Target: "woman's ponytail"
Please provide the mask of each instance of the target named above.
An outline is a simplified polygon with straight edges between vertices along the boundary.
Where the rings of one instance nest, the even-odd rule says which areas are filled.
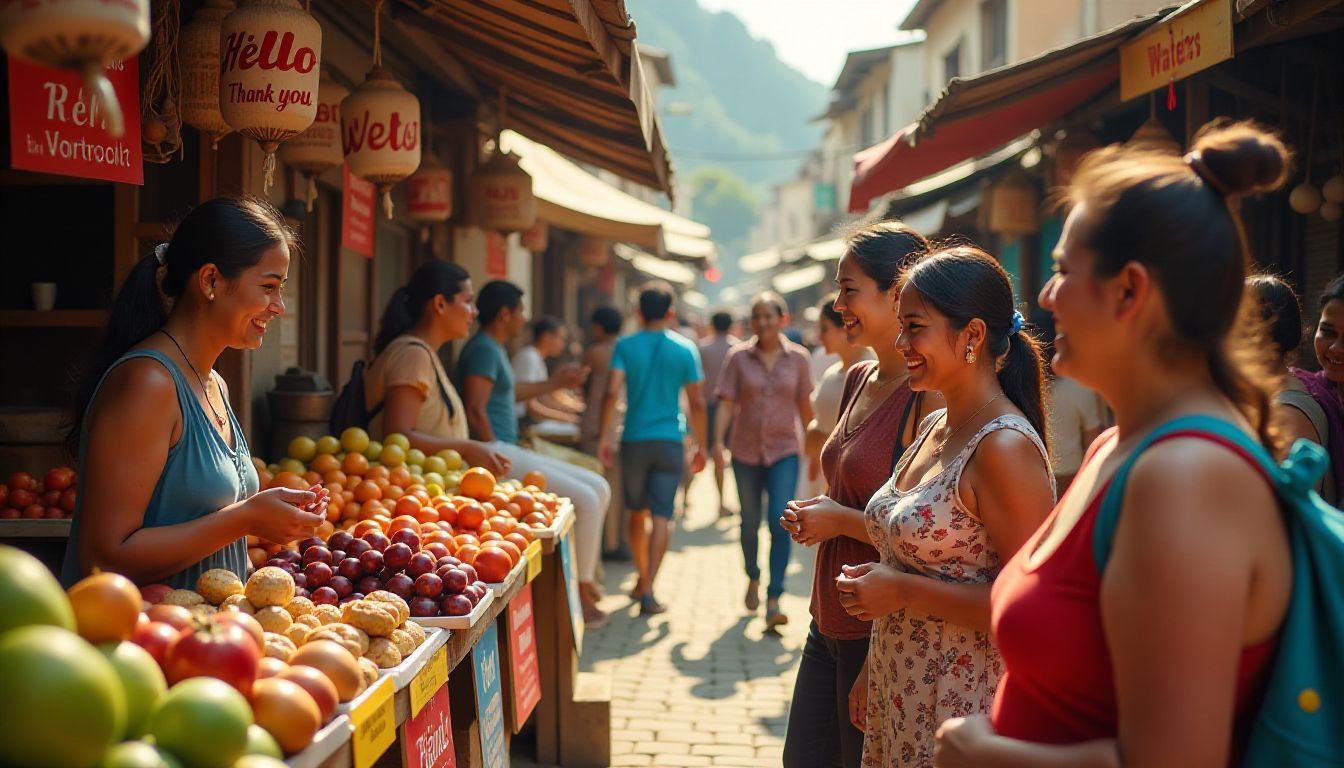
[[[374,348],[374,355],[381,353],[393,340],[409,331],[415,324],[418,318],[411,313],[409,290],[405,285],[397,289],[389,300],[384,312],[380,320],[379,331],[375,339]]]
[[[430,301],[440,294],[450,301],[462,291],[470,277],[464,268],[452,262],[433,259],[417,268],[406,285],[397,289],[389,301],[380,322],[379,331],[375,339],[374,350],[375,355],[379,354],[396,338],[410,331],[422,318]]]
[[[1051,448],[1053,435],[1049,435],[1049,426],[1046,403],[1046,367],[1042,344],[1025,326],[1015,333],[1010,333],[1007,338],[1008,348],[997,376],[1001,388],[1017,408],[1021,410],[1038,434],[1049,452]]]

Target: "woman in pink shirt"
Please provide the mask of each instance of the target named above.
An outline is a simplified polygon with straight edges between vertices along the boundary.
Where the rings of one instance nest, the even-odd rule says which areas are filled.
[[[767,591],[767,628],[787,623],[787,617],[779,611],[779,598],[783,593],[791,543],[788,533],[777,521],[798,485],[801,426],[812,421],[810,355],[806,349],[788,340],[782,333],[789,319],[783,298],[769,292],[758,295],[752,303],[751,324],[755,337],[732,348],[720,374],[716,398],[731,417],[715,421],[714,452],[721,454],[726,423],[733,422],[729,444],[741,511],[741,543],[749,584],[745,599],[746,608],[753,612],[759,608],[760,567],[758,563],[759,529],[764,518],[771,534],[769,561],[770,581]]]

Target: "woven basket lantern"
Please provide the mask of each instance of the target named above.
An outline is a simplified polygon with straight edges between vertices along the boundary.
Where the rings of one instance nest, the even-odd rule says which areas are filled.
[[[288,165],[303,173],[307,182],[307,209],[311,211],[316,195],[316,178],[328,170],[339,167],[344,161],[341,133],[340,104],[349,94],[348,88],[326,77],[324,72],[319,84],[318,101],[315,120],[307,130],[282,144],[279,150],[280,159]]]
[[[419,101],[382,67],[376,65],[366,76],[365,80],[341,104],[342,136],[346,162],[352,173],[379,186],[387,219],[392,217],[391,185],[407,178],[419,168],[421,156]]]
[[[275,164],[274,153],[280,143],[305,131],[313,122],[317,111],[322,37],[320,24],[294,0],[243,0],[238,8],[223,19],[221,30],[221,59],[219,93],[221,113],[228,124],[240,133],[257,141],[265,152],[265,190],[271,186]]]
[[[536,205],[532,187],[532,178],[520,166],[516,155],[496,151],[488,161],[477,169],[469,180],[469,200],[471,213],[476,224],[485,229],[508,233],[529,229],[536,221]]]
[[[1039,229],[1039,200],[1034,186],[1029,179],[1019,173],[1011,173],[989,187],[988,200],[983,203],[987,208],[987,226],[990,231],[1010,237],[1029,234]]]
[[[179,57],[182,76],[181,116],[184,122],[209,138],[212,148],[217,148],[221,138],[234,130],[225,120],[220,108],[219,88],[220,80],[220,52],[221,30],[223,19],[236,8],[233,0],[206,0],[189,21],[181,27],[179,42]]]
[[[92,95],[94,107],[106,122],[108,134],[120,138],[125,132],[124,117],[115,91],[103,69],[118,61],[136,56],[146,45],[150,36],[149,0],[121,0],[114,2],[99,0],[45,0],[41,2],[23,2],[6,0],[0,3],[0,44],[9,55],[32,63],[79,72]]]
[[[431,153],[425,155],[418,169],[407,179],[408,203],[408,211],[411,219],[425,223],[443,222],[451,217],[453,209],[452,184],[453,180],[451,171],[442,165],[436,156]]]
[[[1177,141],[1155,117],[1150,117],[1142,123],[1132,136],[1126,142],[1126,146],[1133,148],[1174,155],[1182,154],[1181,146]]]

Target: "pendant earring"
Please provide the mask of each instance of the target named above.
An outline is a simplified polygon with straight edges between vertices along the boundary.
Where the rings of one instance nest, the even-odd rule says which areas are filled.
[[[968,345],[966,351],[965,358],[965,362],[969,364],[975,363],[977,358],[974,351],[973,347],[970,345]]]

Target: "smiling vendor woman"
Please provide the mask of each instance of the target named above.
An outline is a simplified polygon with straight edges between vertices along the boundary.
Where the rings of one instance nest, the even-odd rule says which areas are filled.
[[[295,238],[274,208],[256,199],[216,198],[197,207],[182,220],[170,240],[134,266],[117,295],[104,337],[90,362],[77,400],[71,441],[79,444],[80,488],[61,578],[68,586],[95,567],[125,575],[140,584],[155,582],[193,589],[200,572],[223,567],[244,577],[248,568],[245,535],[283,542],[310,535],[326,516],[316,493],[278,488],[258,493],[258,479],[243,433],[232,411],[223,379],[212,368],[224,349],[258,349],[269,322],[285,312],[281,289],[286,279]]]

